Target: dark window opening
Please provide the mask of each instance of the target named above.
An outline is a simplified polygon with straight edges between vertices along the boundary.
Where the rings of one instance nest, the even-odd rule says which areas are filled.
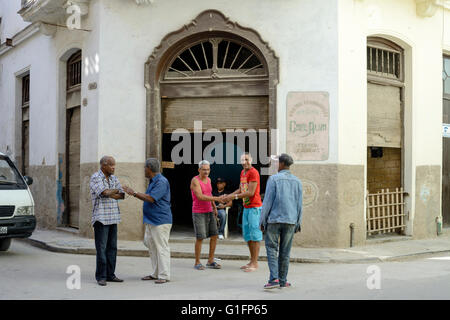
[[[71,56],[68,61],[67,66],[67,88],[69,89],[81,84],[81,75],[82,71],[81,69],[82,65],[81,56],[81,50]]]

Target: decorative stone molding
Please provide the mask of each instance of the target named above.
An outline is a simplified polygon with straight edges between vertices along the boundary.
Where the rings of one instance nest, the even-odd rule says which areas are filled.
[[[84,16],[88,14],[89,6],[88,0],[69,0],[65,2],[63,6],[63,7],[66,11],[68,7],[75,5],[79,7],[81,16]]]
[[[440,7],[444,8],[445,9],[450,10],[450,0],[416,0],[416,12],[418,16],[425,17],[432,17]]]
[[[49,23],[57,23],[65,20],[67,16],[67,12],[66,11],[68,7],[75,5],[79,7],[81,16],[84,16],[88,14],[89,4],[89,0],[36,0],[23,3],[22,9],[17,12],[22,16],[24,21],[31,22],[36,22],[41,21]]]
[[[45,23],[39,23],[39,29],[41,33],[47,36],[52,37],[56,34],[57,28],[56,26],[47,24]]]
[[[4,43],[0,45],[0,57],[7,52],[13,49],[17,46],[22,42],[28,39],[34,35],[40,32],[41,23],[33,23],[28,26],[12,37],[12,41],[13,47],[9,46],[8,46]]]

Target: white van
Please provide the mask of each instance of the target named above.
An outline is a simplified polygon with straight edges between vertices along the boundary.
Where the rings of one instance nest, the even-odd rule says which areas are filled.
[[[25,238],[31,236],[36,226],[36,220],[34,214],[34,201],[28,186],[33,182],[32,178],[26,176],[22,176],[8,156],[0,152],[0,251],[5,251],[9,249],[12,238]]]

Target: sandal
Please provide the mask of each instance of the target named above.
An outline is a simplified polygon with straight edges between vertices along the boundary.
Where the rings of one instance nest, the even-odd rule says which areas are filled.
[[[163,284],[167,282],[169,282],[169,280],[165,279],[158,279],[154,282],[157,284]]]
[[[219,264],[216,263],[218,262],[213,262],[209,264],[207,262],[206,267],[214,269],[221,269],[221,265]]]
[[[200,263],[196,265],[193,267],[197,270],[203,270],[206,268]]]
[[[157,278],[155,278],[150,275],[146,276],[140,279],[143,280],[157,280]]]

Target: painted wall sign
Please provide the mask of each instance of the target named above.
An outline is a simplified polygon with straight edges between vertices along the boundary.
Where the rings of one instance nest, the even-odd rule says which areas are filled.
[[[329,156],[329,94],[326,92],[289,92],[287,98],[287,126],[286,145],[287,153],[291,155],[294,160],[327,160]]]
[[[317,200],[319,195],[319,189],[317,185],[313,182],[309,180],[305,179],[301,179],[303,188],[303,207],[307,207],[313,204],[318,201]]]

